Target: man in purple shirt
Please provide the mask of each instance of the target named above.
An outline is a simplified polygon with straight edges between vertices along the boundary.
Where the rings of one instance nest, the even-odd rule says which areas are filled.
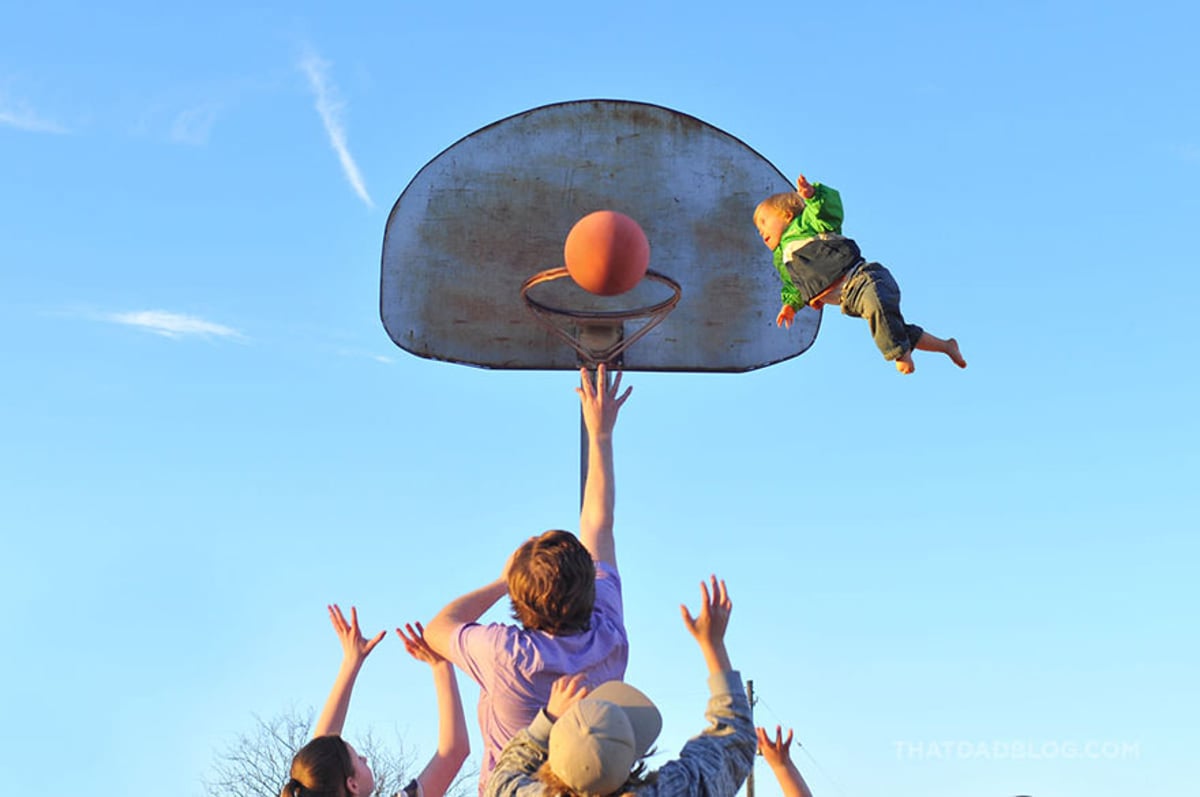
[[[589,686],[624,678],[628,652],[613,532],[614,489],[612,435],[617,416],[631,389],[618,396],[621,375],[609,386],[605,366],[600,365],[594,383],[585,369],[581,371],[581,388],[577,388],[588,441],[588,461],[578,538],[566,531],[552,530],[527,540],[509,557],[500,578],[449,603],[428,624],[424,637],[432,648],[468,673],[480,686],[478,714],[484,745],[480,782],[481,792],[503,748],[516,733],[529,725],[547,702],[553,682],[563,675],[584,672]],[[507,593],[520,626],[496,623],[480,626],[478,619]]]

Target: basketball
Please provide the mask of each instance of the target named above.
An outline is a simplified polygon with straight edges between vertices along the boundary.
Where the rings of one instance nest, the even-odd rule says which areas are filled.
[[[594,294],[609,296],[625,293],[638,284],[646,273],[649,263],[650,248],[645,233],[637,222],[628,216],[612,210],[601,210],[586,215],[574,225],[567,236],[564,251],[565,266],[570,276],[580,287]]]

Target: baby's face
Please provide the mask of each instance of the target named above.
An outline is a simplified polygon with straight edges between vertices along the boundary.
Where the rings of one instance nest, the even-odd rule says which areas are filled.
[[[756,213],[754,219],[755,225],[768,249],[773,250],[778,246],[783,232],[792,219],[789,215],[770,208],[760,208]]]

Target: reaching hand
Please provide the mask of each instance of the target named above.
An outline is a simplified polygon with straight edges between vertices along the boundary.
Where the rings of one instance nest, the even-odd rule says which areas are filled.
[[[815,189],[813,185],[809,183],[804,175],[800,175],[797,180],[797,192],[805,199],[810,199],[815,193]]]
[[[781,727],[776,725],[774,741],[763,727],[756,728],[759,750],[766,762],[773,768],[786,764],[790,759],[789,747],[793,739],[793,730],[789,729],[786,739],[782,737]]]
[[[370,640],[366,640],[361,634],[355,606],[351,608],[351,621],[347,622],[339,606],[335,604],[327,606],[333,626],[337,632],[343,648],[344,660],[357,665],[362,663],[367,656],[382,639],[387,631],[382,631]]]
[[[546,712],[550,719],[555,721],[559,718],[576,703],[587,696],[589,689],[584,684],[585,675],[581,673],[573,675],[564,675],[554,681],[546,708]]]
[[[680,606],[685,624],[692,635],[702,646],[706,644],[714,646],[723,641],[731,611],[732,604],[724,581],[713,575],[711,579],[711,594],[708,583],[701,581],[701,587],[703,600],[697,617],[693,618],[685,605]]]
[[[781,308],[776,320],[777,327],[781,326],[790,329],[796,314],[796,309],[789,305],[784,304]]]
[[[404,629],[396,628],[396,634],[402,638],[407,652],[415,659],[433,665],[446,662],[445,658],[440,655],[429,646],[424,637],[424,629],[421,623],[417,622],[414,629],[413,624],[406,624],[407,634]]]
[[[618,397],[622,374],[618,372],[611,386],[607,384],[607,372],[605,364],[599,364],[594,385],[586,368],[581,369],[581,388],[575,388],[581,399],[583,421],[590,435],[611,434],[619,411],[631,392],[631,387]]]
[[[756,728],[759,751],[774,773],[785,797],[812,797],[812,793],[800,772],[790,757],[789,747],[793,739],[793,733],[790,728],[785,739],[780,728],[777,724],[773,740],[763,727]]]

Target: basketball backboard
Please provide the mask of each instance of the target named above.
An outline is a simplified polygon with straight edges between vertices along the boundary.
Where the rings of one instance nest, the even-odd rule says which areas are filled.
[[[692,116],[659,106],[620,100],[581,100],[539,107],[501,120],[462,138],[423,167],[400,195],[387,221],[382,254],[381,317],[395,344],[417,356],[489,368],[562,370],[578,368],[578,354],[533,318],[521,299],[522,284],[538,271],[562,265],[564,240],[575,222],[593,210],[617,210],[639,221],[650,242],[650,268],[679,282],[683,295],[669,316],[621,355],[625,371],[739,372],[764,367],[803,353],[816,338],[821,313],[808,309],[799,313],[790,331],[774,327],[780,303],[778,278],[752,221],[753,209],[765,196],[794,188],[782,173],[742,141]],[[662,300],[662,285],[648,280],[620,297],[598,297],[559,280],[547,289],[561,292],[550,300],[603,311]]]

